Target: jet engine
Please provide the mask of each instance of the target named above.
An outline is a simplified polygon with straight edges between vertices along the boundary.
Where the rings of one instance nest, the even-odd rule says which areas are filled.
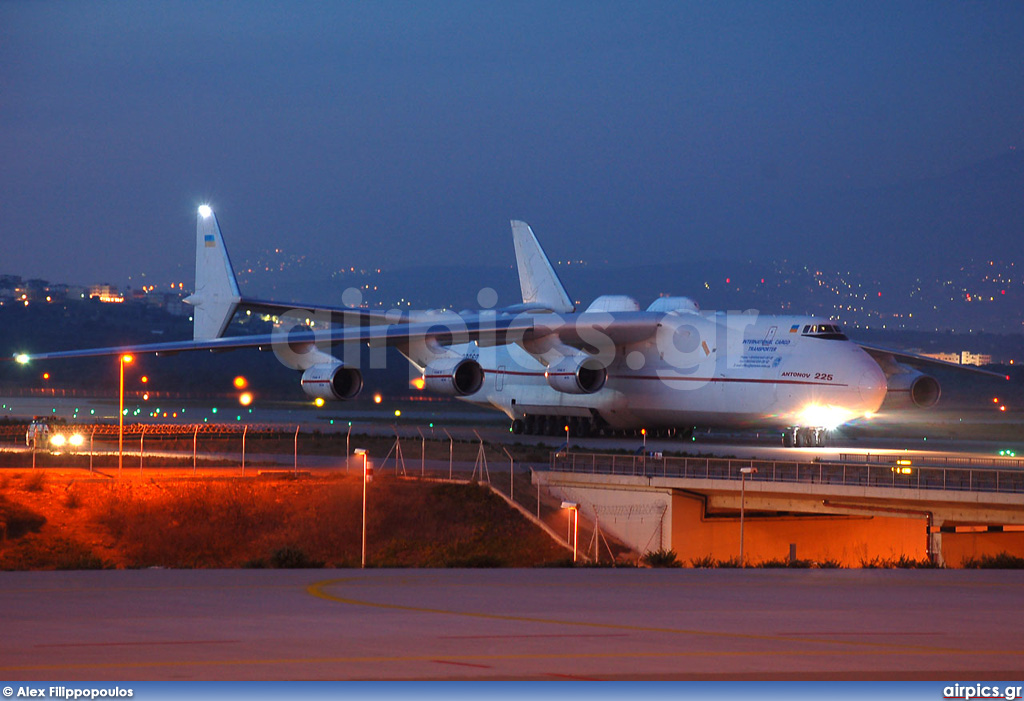
[[[569,394],[592,394],[602,389],[607,378],[607,371],[596,359],[583,353],[564,357],[548,366],[545,377],[549,385],[557,391]]]
[[[941,388],[939,382],[933,377],[901,365],[903,371],[889,375],[887,382],[887,391],[885,405],[889,407],[907,407],[930,408],[938,402],[941,394]]]
[[[358,370],[344,367],[341,362],[314,365],[303,372],[301,379],[301,385],[304,392],[310,397],[334,400],[346,400],[351,399],[358,395],[362,388],[363,382],[361,374]]]
[[[424,385],[426,389],[441,394],[452,396],[464,396],[474,394],[482,387],[484,379],[484,371],[477,361],[469,358],[443,358],[426,366],[424,373]]]

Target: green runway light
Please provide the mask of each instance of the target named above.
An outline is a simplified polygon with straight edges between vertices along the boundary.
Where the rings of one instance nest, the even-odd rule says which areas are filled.
[[[215,407],[214,406],[211,410],[211,413],[216,414],[218,411],[219,410]]]

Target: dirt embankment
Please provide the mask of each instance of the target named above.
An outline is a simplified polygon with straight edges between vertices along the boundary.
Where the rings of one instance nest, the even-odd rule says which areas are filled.
[[[81,478],[75,473],[0,469],[0,570],[165,567],[187,568],[359,566],[361,550],[362,485],[358,477],[339,475],[279,479],[226,477],[177,478],[148,475],[144,478]],[[367,566],[380,567],[529,566],[566,562],[566,552],[483,486],[411,481],[383,475],[368,485]]]

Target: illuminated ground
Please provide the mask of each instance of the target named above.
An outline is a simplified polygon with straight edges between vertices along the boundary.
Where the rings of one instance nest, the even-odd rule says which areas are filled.
[[[107,571],[103,572],[0,573],[0,618],[5,622],[0,647],[0,675],[8,679],[343,679],[760,678],[1019,679],[1024,669],[1024,631],[1019,624],[1024,573],[983,571],[755,571],[536,569],[532,570]]]

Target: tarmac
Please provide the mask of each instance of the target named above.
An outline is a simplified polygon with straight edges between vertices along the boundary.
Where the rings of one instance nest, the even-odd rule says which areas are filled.
[[[1020,679],[1024,674],[1024,572],[981,570],[729,570],[576,568],[570,569],[410,570],[143,570],[0,573],[0,677],[7,680],[492,679]]]

